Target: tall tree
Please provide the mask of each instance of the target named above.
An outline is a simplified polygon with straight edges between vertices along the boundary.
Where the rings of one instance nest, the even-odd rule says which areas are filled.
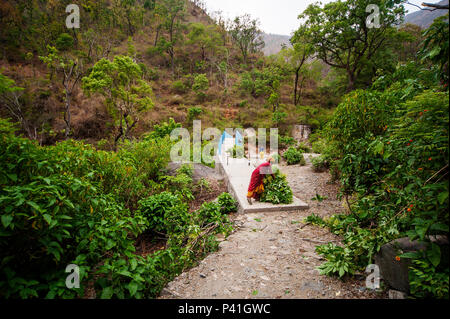
[[[299,36],[305,36],[310,39],[319,58],[332,67],[346,70],[348,81],[348,90],[352,90],[355,86],[355,82],[364,66],[364,61],[370,60],[385,43],[394,27],[401,23],[404,13],[404,8],[401,4],[403,0],[393,0],[389,1],[381,0],[340,0],[320,6],[318,3],[310,5],[298,18],[305,21],[297,32]],[[377,17],[373,15],[374,11],[367,10],[370,5],[376,5],[379,12],[379,25],[370,23],[375,22]],[[374,21],[369,21],[373,17]]]
[[[296,32],[292,38],[291,37],[292,48],[286,49],[287,57],[288,60],[293,69],[295,75],[294,86],[294,105],[298,104],[300,99],[301,83],[300,79],[301,75],[302,68],[310,57],[314,54],[314,48],[309,39],[305,37],[303,32]]]
[[[180,40],[182,27],[182,18],[184,17],[185,9],[185,0],[161,0],[156,9],[158,17],[162,19],[160,26],[161,30],[165,32],[165,34],[161,36],[156,40],[156,44],[160,51],[165,52],[169,55],[172,72],[173,76],[175,73],[175,47]]]
[[[256,19],[252,19],[250,15],[244,13],[244,15],[236,17],[230,25],[229,32],[233,40],[238,46],[242,54],[243,59],[245,64],[247,62],[248,54],[258,52],[263,48],[265,44],[262,38],[262,32],[259,26],[259,21]]]
[[[54,47],[48,45],[48,55],[39,58],[53,71],[60,72],[62,75],[62,83],[64,87],[65,98],[64,121],[66,125],[65,132],[65,138],[69,137],[72,128],[71,123],[71,118],[72,96],[77,84],[81,80],[84,71],[82,59],[73,58],[68,54],[59,55],[58,50]]]
[[[102,59],[94,65],[90,74],[82,79],[82,87],[87,93],[95,92],[99,93],[105,97],[108,108],[111,114],[116,120],[116,125],[118,132],[115,138],[115,146],[120,139],[129,138],[132,130],[137,124],[142,113],[154,106],[151,98],[152,90],[148,83],[142,79],[143,73],[139,65],[134,62],[129,56],[116,56],[113,61]]]
[[[23,88],[15,86],[15,81],[0,73],[0,106],[4,106],[12,117],[20,123],[23,129],[27,134],[30,139],[37,139],[37,128],[27,117],[21,101],[21,97],[24,92]]]

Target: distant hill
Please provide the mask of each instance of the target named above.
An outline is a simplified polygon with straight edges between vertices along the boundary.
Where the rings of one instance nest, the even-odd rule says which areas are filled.
[[[265,43],[265,46],[263,50],[262,50],[266,56],[268,56],[280,52],[283,44],[287,45],[289,48],[291,45],[289,41],[291,37],[286,35],[268,34],[263,34],[263,39]]]
[[[420,10],[406,15],[405,19],[405,23],[409,23],[418,25],[424,29],[428,28],[433,22],[435,19],[439,17],[448,13],[450,11],[446,10],[438,10],[432,11],[424,10]],[[440,2],[437,4],[444,5],[449,4],[449,0],[444,0]]]

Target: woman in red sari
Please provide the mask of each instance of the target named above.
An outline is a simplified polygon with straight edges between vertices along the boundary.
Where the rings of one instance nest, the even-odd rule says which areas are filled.
[[[264,191],[264,187],[263,182],[266,175],[273,174],[271,166],[274,161],[273,157],[270,156],[265,163],[258,166],[252,173],[250,182],[248,190],[247,199],[249,204],[252,205],[252,198],[259,201],[260,196]]]

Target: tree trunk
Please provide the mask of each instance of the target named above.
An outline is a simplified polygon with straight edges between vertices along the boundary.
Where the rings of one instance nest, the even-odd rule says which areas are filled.
[[[71,129],[71,114],[70,110],[71,96],[71,92],[69,92],[66,88],[66,103],[64,115],[64,120],[66,124],[65,138],[66,140],[69,136]]]
[[[354,90],[355,86],[355,75],[353,71],[347,70],[348,74],[348,83],[347,92],[350,92]]]
[[[295,75],[294,92],[294,103],[295,107],[297,105],[297,101],[298,87],[299,77],[300,67],[296,69]]]

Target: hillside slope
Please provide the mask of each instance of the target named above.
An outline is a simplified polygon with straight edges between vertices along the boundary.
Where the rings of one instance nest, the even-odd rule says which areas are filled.
[[[405,19],[405,23],[409,23],[418,25],[419,26],[424,29],[428,28],[433,22],[435,19],[448,13],[448,10],[438,10],[432,11],[424,10],[420,10],[406,15]],[[443,0],[438,3],[438,4],[443,5],[449,4],[449,0]]]
[[[263,36],[263,39],[265,43],[265,47],[263,49],[264,55],[267,56],[274,54],[276,54],[281,51],[283,45],[290,47],[291,45],[289,39],[290,41],[290,36],[284,35],[270,34],[266,34],[266,32]]]

